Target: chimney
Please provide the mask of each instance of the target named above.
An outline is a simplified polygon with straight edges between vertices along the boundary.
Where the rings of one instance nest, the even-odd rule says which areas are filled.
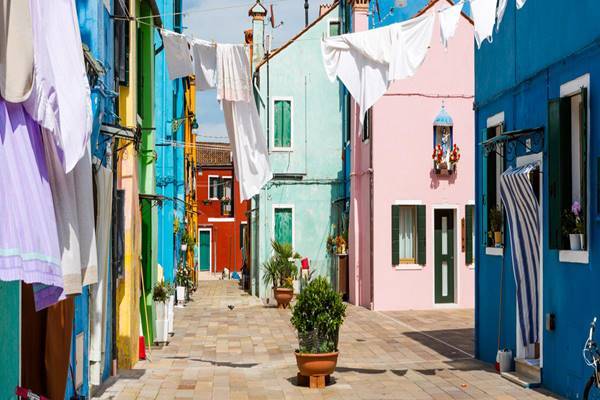
[[[305,27],[308,26],[309,22],[309,1],[307,0],[305,0],[304,4],[305,14]]]
[[[264,47],[264,20],[267,14],[267,10],[262,4],[260,0],[257,0],[253,7],[249,11],[249,15],[252,19],[252,69],[253,71],[263,58],[265,50]]]

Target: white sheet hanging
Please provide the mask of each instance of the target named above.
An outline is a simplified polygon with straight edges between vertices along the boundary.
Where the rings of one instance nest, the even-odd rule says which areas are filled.
[[[248,56],[245,45],[219,44],[217,47],[217,69],[218,73],[217,90],[217,100],[240,101],[249,102],[252,97],[252,91],[250,75],[250,66]]]
[[[485,39],[489,39],[491,43],[496,15],[496,0],[471,0],[470,7],[471,5],[471,11],[474,22],[475,38],[479,49]]]
[[[525,5],[526,1],[527,0],[516,0],[516,5],[517,9],[520,9]]]
[[[189,45],[186,36],[167,30],[161,30],[161,34],[164,46],[169,78],[172,80],[179,78],[186,77],[194,74],[193,62]]]
[[[196,80],[196,89],[202,91],[203,91],[215,88],[217,84],[217,49],[215,44],[204,40],[196,39],[192,39],[190,42],[192,50],[194,65],[194,72]]]
[[[97,283],[98,279],[97,267],[98,263],[94,216],[94,208],[90,146],[86,146],[86,151],[83,157],[71,172],[65,173],[62,168],[56,147],[51,143],[45,142],[45,149],[51,188],[54,205],[61,252],[61,263],[64,285],[64,295],[81,293],[82,286]],[[48,138],[50,132],[44,132],[44,140]]]
[[[457,26],[459,21],[464,4],[464,0],[462,0],[453,6],[448,7],[444,9],[439,12],[440,30],[442,45],[447,49],[448,40],[454,36],[456,31]]]
[[[98,284],[90,286],[90,352],[89,356],[90,362],[90,382],[98,386],[101,382],[101,376],[105,358],[104,352],[106,340],[106,325],[109,273],[109,259],[112,205],[113,175],[111,169],[102,166],[95,172],[97,213],[96,218],[96,240],[98,256]]]
[[[507,3],[508,0],[498,0],[498,4],[497,8],[496,17],[497,22],[496,23],[496,31],[498,31],[500,27],[500,25],[503,19],[504,14],[506,9]]]
[[[233,151],[235,173],[240,186],[241,200],[247,200],[258,194],[263,186],[272,179],[272,175],[266,142],[253,96],[250,80],[250,65],[248,55],[244,46],[236,45],[217,45],[218,97],[222,102],[228,135]]]
[[[45,129],[52,133],[52,138],[58,148],[58,156],[65,172],[70,172],[85,153],[92,128],[92,119],[90,90],[85,69],[80,30],[74,0],[58,0],[54,1],[30,0],[33,31],[34,69],[34,79],[32,92],[24,105],[31,117]]]
[[[435,20],[435,13],[429,13],[422,16],[400,23],[393,24],[389,26],[361,32],[341,35],[326,39],[322,42],[321,46],[325,69],[329,78],[333,82],[337,76],[344,84],[360,107],[360,120],[362,124],[366,112],[386,92],[391,81],[403,79],[414,75],[419,67],[423,62],[430,42]]]

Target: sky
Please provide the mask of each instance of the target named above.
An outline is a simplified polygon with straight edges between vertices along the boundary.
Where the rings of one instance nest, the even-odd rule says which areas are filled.
[[[255,0],[183,0],[183,8],[184,14],[183,23],[185,28],[183,32],[189,36],[224,43],[244,43],[244,30],[251,29],[251,19],[248,15],[248,10],[255,4]],[[271,25],[266,25],[265,34],[272,34],[273,42],[272,48],[275,48],[286,42],[304,27],[304,0],[262,0],[263,5],[269,10],[272,3],[277,24],[284,23],[271,33]],[[196,114],[199,127],[198,131],[199,140],[205,141],[228,142],[227,135],[222,112],[216,100],[216,91],[196,92]],[[309,22],[313,21],[318,15],[319,5],[332,2],[334,0],[309,0]]]

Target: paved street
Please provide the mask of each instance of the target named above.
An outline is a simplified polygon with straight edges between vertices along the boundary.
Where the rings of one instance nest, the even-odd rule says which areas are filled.
[[[152,351],[152,361],[140,361],[134,370],[128,371],[101,394],[101,399],[173,399],[177,398],[250,400],[277,399],[492,399],[502,400],[554,398],[535,391],[522,389],[501,378],[487,365],[472,360],[472,310],[441,310],[422,312],[401,312],[379,313],[349,305],[347,319],[341,332],[340,357],[332,384],[323,390],[312,390],[295,386],[297,368],[293,352],[297,345],[294,331],[289,322],[290,311],[266,307],[257,299],[238,290],[234,282],[226,281],[201,282],[201,287],[187,307],[176,310],[175,335],[168,346]],[[227,305],[235,305],[231,312]]]

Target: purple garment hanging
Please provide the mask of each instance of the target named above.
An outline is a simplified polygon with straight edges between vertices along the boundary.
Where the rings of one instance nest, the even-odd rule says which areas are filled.
[[[60,263],[60,253],[55,214],[49,181],[41,132],[39,127],[24,110],[22,105],[9,103],[0,98],[0,222],[0,280],[5,281],[21,280],[25,282],[34,284],[35,297],[37,310],[45,308],[57,302],[63,293],[63,281]]]

